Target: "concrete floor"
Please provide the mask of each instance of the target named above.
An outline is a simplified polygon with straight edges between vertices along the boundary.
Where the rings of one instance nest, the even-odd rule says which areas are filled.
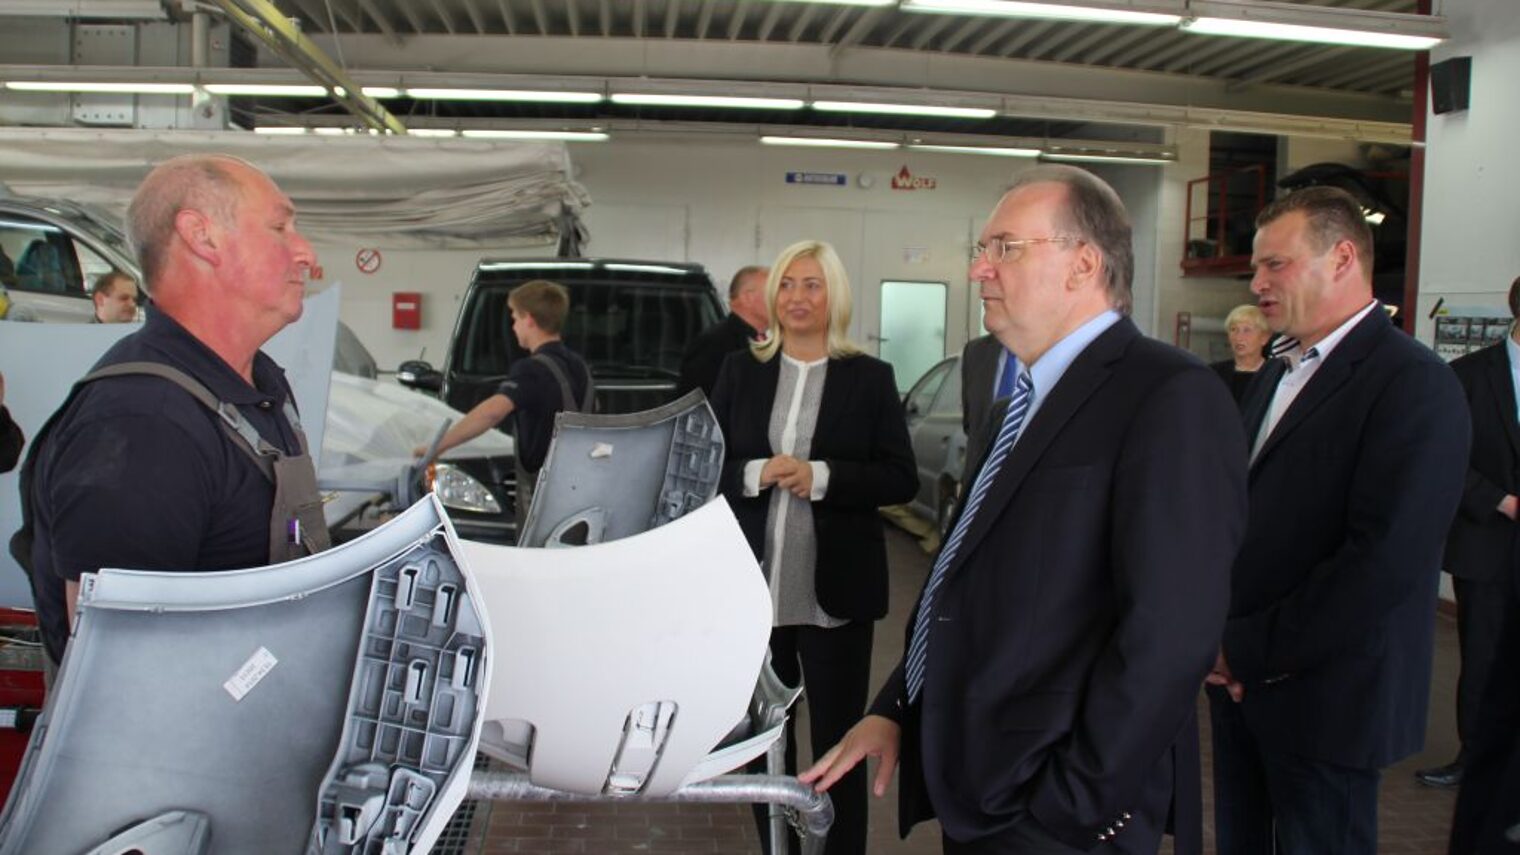
[[[534,805],[500,803],[477,805],[467,844],[453,851],[495,853],[751,853],[760,851],[747,806],[643,805],[628,803],[597,805]],[[1435,671],[1430,720],[1425,752],[1387,771],[1380,798],[1380,851],[1392,855],[1437,855],[1445,852],[1445,841],[1456,793],[1428,789],[1413,782],[1413,769],[1446,763],[1457,751],[1453,703],[1457,669],[1457,646],[1454,622],[1443,615],[1437,622]],[[902,654],[903,624],[929,570],[929,557],[914,539],[901,531],[888,530],[888,544],[891,573],[891,614],[876,626],[872,685],[878,685]],[[921,824],[906,841],[896,835],[896,786],[883,800],[872,804],[869,851],[875,855],[926,855],[940,852],[937,824]],[[1206,731],[1204,743],[1206,851],[1212,852],[1210,761]],[[1207,727],[1206,709],[1200,705],[1200,718]],[[808,757],[804,736],[801,756]]]

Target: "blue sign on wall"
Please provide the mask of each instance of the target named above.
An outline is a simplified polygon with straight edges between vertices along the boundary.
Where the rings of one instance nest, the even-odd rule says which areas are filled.
[[[823,185],[828,186],[846,186],[848,182],[848,175],[841,173],[832,173],[789,171],[786,175],[786,183],[791,184]]]

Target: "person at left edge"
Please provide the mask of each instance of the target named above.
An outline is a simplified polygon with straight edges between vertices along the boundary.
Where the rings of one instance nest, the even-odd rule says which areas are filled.
[[[784,249],[771,269],[766,290],[770,332],[763,343],[729,356],[722,366],[711,404],[727,444],[721,488],[769,582],[773,603],[772,666],[785,683],[805,686],[814,752],[838,740],[864,711],[868,693],[874,622],[887,614],[887,562],[880,506],[905,502],[916,492],[916,472],[904,414],[891,365],[861,352],[847,337],[851,306],[849,282],[834,247],[820,241],[802,241]],[[867,785],[863,770],[834,791],[835,820],[826,842],[826,855],[861,855],[866,851]],[[796,769],[795,745],[788,739],[788,769]]]
[[[249,162],[225,155],[188,155],[167,160],[149,172],[131,200],[126,225],[152,301],[145,326],[113,345],[44,426],[28,454],[22,478],[32,542],[30,575],[45,647],[54,663],[64,655],[81,576],[105,567],[166,571],[211,571],[262,566],[305,556],[329,546],[314,470],[289,385],[281,368],[259,348],[302,314],[305,283],[316,261],[312,247],[296,229],[294,206],[267,175]]]

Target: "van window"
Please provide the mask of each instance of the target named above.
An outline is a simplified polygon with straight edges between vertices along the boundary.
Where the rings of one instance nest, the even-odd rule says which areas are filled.
[[[569,291],[571,307],[562,336],[570,348],[581,355],[599,378],[678,378],[684,347],[697,333],[720,320],[708,293],[700,288],[682,287],[656,282],[615,281],[581,282],[562,282]],[[458,372],[488,376],[506,375],[512,360],[527,355],[514,340],[506,295],[517,282],[481,286],[462,319]]]

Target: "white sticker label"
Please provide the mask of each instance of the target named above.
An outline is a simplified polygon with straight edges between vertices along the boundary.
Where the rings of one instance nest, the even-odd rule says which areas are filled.
[[[250,657],[222,686],[234,700],[240,702],[274,667],[279,660],[269,651],[261,645]]]

